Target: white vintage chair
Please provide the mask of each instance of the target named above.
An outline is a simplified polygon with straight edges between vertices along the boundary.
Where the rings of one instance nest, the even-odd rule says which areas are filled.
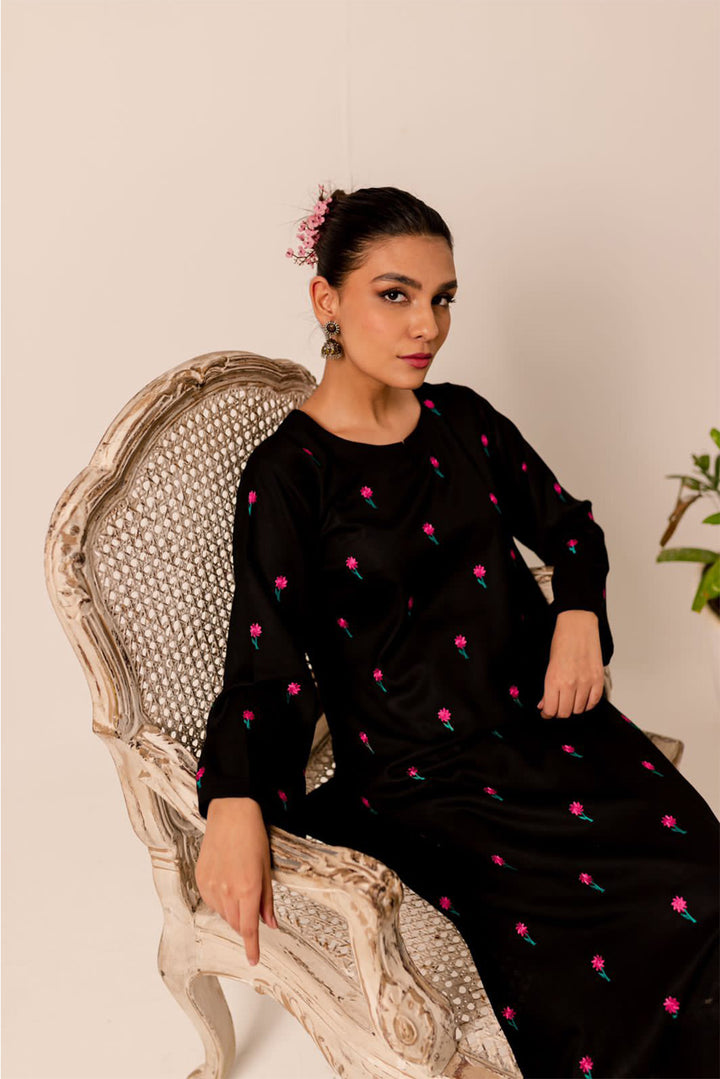
[[[354,1079],[517,1077],[521,1074],[483,988],[468,949],[452,922],[408,887],[385,865],[364,853],[296,836],[272,825],[274,904],[280,930],[269,930],[260,922],[260,964],[249,966],[241,937],[199,898],[193,872],[206,822],[198,814],[194,773],[209,705],[220,688],[233,585],[232,528],[237,483],[248,455],[317,385],[312,375],[300,364],[239,351],[207,353],[181,364],[149,383],[118,413],[83,471],[67,486],[52,514],[45,547],[46,579],[52,602],[88,679],[92,697],[93,731],[105,740],[116,764],[132,826],[148,850],[165,920],[157,954],[161,977],[200,1032],[207,1057],[190,1079],[223,1079],[235,1059],[235,1031],[217,975],[235,977],[274,997],[302,1023],[338,1075]],[[333,772],[332,748],[324,715],[319,721],[306,776],[309,791]],[[684,748],[682,741],[645,732],[676,765]],[[547,598],[551,599],[551,566],[532,568]]]

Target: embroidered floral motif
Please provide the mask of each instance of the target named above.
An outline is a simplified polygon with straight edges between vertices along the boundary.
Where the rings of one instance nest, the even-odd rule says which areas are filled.
[[[605,889],[594,882],[593,878],[590,873],[584,872],[580,872],[579,876],[579,880],[584,884],[589,886],[592,888],[601,892],[605,892]]]
[[[438,546],[438,540],[436,539],[434,534],[435,530],[434,526],[430,522],[425,522],[422,527],[423,532]]]
[[[517,871],[515,867],[506,862],[503,857],[497,854],[492,854],[491,859],[496,865],[513,870]]]
[[[372,498],[373,492],[372,487],[365,485],[359,489],[362,496],[365,500],[367,504],[374,508],[378,508]]]
[[[484,565],[479,564],[473,567],[473,573],[475,577],[479,584],[481,584],[483,588],[487,588],[487,584],[486,584],[484,579],[486,575],[486,569]]]
[[[591,821],[594,819],[585,814],[583,804],[578,801],[573,801],[569,806],[569,811],[580,819]]]
[[[561,748],[564,752],[568,754],[580,758],[584,756],[576,752],[573,746],[569,744],[563,744]]]
[[[454,643],[458,651],[465,659],[469,659],[466,649],[467,639],[463,634],[457,634],[454,639]]]
[[[604,969],[605,962],[603,956],[596,954],[591,961],[593,968],[604,978],[609,982],[611,980]]]

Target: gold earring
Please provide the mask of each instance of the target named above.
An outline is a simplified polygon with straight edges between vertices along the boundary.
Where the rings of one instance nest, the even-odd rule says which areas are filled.
[[[334,358],[340,358],[345,354],[341,343],[330,335],[340,333],[340,326],[332,320],[325,324],[324,329],[326,336],[326,340],[321,349],[321,355],[325,358],[331,357]]]

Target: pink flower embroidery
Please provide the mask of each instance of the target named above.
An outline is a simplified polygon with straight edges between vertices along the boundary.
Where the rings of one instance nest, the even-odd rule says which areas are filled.
[[[571,813],[577,816],[581,819],[592,821],[592,819],[584,813],[584,809],[583,804],[578,801],[575,801],[569,804],[569,809]]]
[[[418,771],[417,767],[412,766],[407,769],[407,773],[410,777],[415,779],[424,780],[426,777],[421,776]]]
[[[473,569],[473,573],[475,577],[478,581],[483,587],[487,588],[484,578],[486,574],[486,570],[484,566],[478,563]]]
[[[445,478],[439,467],[439,462],[437,458],[432,455],[429,459],[432,466],[437,475],[441,478]]]
[[[446,728],[452,731],[454,730],[450,722],[451,713],[450,710],[443,706],[437,713],[438,717],[443,724]]]
[[[495,494],[491,492],[489,495],[490,500],[497,510],[501,513],[500,506],[499,508],[498,500]]]
[[[567,501],[566,500],[562,492],[561,486],[556,480],[553,484],[553,488],[558,495],[562,501]]]
[[[276,791],[284,806],[284,808],[287,812],[287,804],[288,800],[285,792],[281,790]]]
[[[505,867],[509,869],[517,871],[514,867],[508,864],[503,857],[497,854],[491,855],[491,860],[497,865],[501,867]]]
[[[252,511],[253,504],[257,501],[257,494],[255,490],[251,490],[248,494],[248,514],[251,515]]]
[[[196,775],[198,789],[201,787],[201,779],[205,771],[204,766],[197,770]]]
[[[377,815],[378,811],[373,808],[370,804],[367,798],[363,796],[361,797],[361,801],[366,808],[370,810],[370,812]]]
[[[593,968],[604,978],[609,981],[611,980],[606,973],[604,969],[604,958],[601,956],[596,954],[591,961]]]
[[[371,487],[364,485],[360,490],[361,494],[368,504],[370,504],[373,508],[377,508],[372,498],[373,491]]]
[[[594,882],[592,877],[589,873],[585,872],[581,872],[579,875],[579,880],[583,883],[599,891],[604,892],[605,889],[601,887]]]
[[[454,639],[454,643],[463,657],[467,659],[469,658],[465,647],[467,643],[467,640],[465,636],[461,634],[457,634]]]
[[[245,725],[250,730],[252,721],[256,718],[253,711],[249,709],[245,709],[242,714]]]
[[[519,698],[519,688],[515,685],[509,686],[509,691],[510,695],[513,699],[519,706],[523,706]]]
[[[662,776],[664,774],[659,772],[651,762],[646,760],[641,761],[642,766],[651,771],[655,774]]]
[[[357,571],[358,562],[356,558],[352,555],[347,558],[345,563],[348,568],[360,579],[362,579],[361,574]]]
[[[682,914],[682,916],[691,921],[696,923],[696,919],[691,915],[687,909],[687,904],[685,899],[680,896],[675,896],[671,902],[672,908],[676,911]]]
[[[576,757],[582,757],[582,754],[580,754],[575,751],[573,746],[568,744],[564,744],[561,748],[567,753]]]
[[[528,467],[526,462],[524,460],[521,464],[521,469],[523,472],[527,472]]]
[[[287,578],[284,576],[277,576],[275,579],[275,591],[276,597],[279,602],[280,599],[282,589],[283,591],[287,586]]]
[[[288,683],[287,688],[286,699],[289,703],[290,696],[297,696],[301,690],[301,686],[297,681],[293,681]]]
[[[425,534],[437,545],[439,545],[437,540],[434,535],[435,529],[431,523],[427,522],[423,524],[422,528]]]
[[[359,734],[360,739],[374,755],[374,751],[370,745],[367,733],[363,731],[360,731]]]
[[[458,915],[459,912],[452,907],[450,898],[446,896],[442,896],[439,900],[439,904],[442,909]]]
[[[517,932],[523,939],[532,944],[536,944],[529,934],[527,927],[524,923],[518,922],[515,927]]]
[[[666,1011],[671,1014],[671,1018],[676,1018],[679,1010],[679,1001],[674,996],[669,996],[664,999],[663,1005]]]
[[[423,404],[438,415],[441,415],[440,411],[436,407],[432,399],[428,398],[423,401]]]
[[[490,454],[488,448],[489,442],[487,435],[483,433],[481,436],[481,442],[484,448],[485,453],[489,458]]]
[[[676,822],[676,818],[672,815],[666,814],[661,819],[661,823],[665,826],[683,834],[687,834],[686,831],[678,827]]]
[[[492,797],[498,800],[505,800],[497,793],[496,789],[489,786],[487,786],[482,789]]]
[[[253,623],[250,627],[250,633],[253,645],[257,650],[259,647],[257,643],[257,638],[261,635],[262,631],[262,626],[258,623]]]
[[[592,1058],[588,1056],[584,1056],[580,1059],[579,1064],[580,1068],[586,1079],[591,1079],[591,1071],[593,1064]]]
[[[578,543],[578,539],[569,539],[566,544],[573,554],[577,553],[576,550],[576,546]]]
[[[315,456],[310,449],[306,447],[302,447],[303,451],[310,456],[314,463],[321,468],[319,460]]]
[[[375,679],[376,683],[380,685],[384,692],[388,692],[382,681],[383,677],[382,671],[379,667],[373,670],[373,678]]]
[[[337,624],[346,631],[348,637],[352,638],[352,634],[349,629],[348,621],[343,617],[339,617],[337,620]]]
[[[516,1029],[518,1029],[514,1019],[516,1012],[511,1006],[507,1006],[502,1009],[502,1014],[504,1018],[508,1019],[509,1023]]]

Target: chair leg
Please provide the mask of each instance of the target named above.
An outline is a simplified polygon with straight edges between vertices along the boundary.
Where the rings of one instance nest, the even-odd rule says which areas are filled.
[[[204,1063],[189,1074],[188,1079],[225,1079],[234,1062],[236,1051],[234,1029],[231,1014],[218,978],[214,975],[195,972],[183,972],[176,969],[167,969],[160,960],[159,969],[164,982],[179,1004],[190,1017],[200,1036],[205,1049],[206,1058]],[[169,945],[164,933],[160,948],[161,955]]]

